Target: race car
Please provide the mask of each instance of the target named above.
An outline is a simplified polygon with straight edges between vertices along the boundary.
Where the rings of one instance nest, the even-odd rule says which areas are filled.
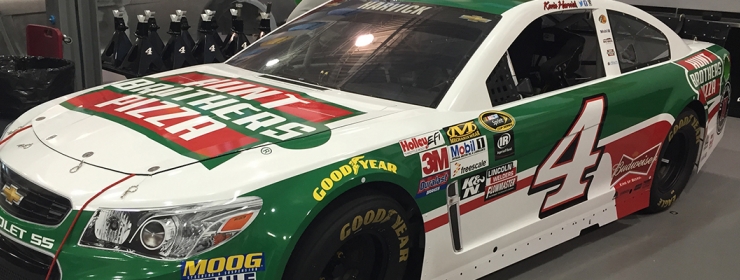
[[[0,267],[5,279],[476,279],[637,211],[660,212],[674,205],[692,174],[699,171],[722,138],[730,92],[728,51],[714,44],[684,40],[655,17],[624,3],[607,0],[520,1],[516,0],[466,1],[449,0],[389,1],[331,1],[272,32],[224,64],[203,65],[105,85],[66,96],[34,108],[9,125],[0,143],[3,188],[0,203]]]

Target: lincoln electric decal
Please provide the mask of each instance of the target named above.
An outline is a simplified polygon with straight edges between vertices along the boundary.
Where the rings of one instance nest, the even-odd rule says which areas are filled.
[[[66,108],[105,118],[124,125],[185,156],[201,160],[268,143],[275,143],[282,147],[296,149],[316,147],[329,141],[330,131],[325,124],[362,114],[351,109],[316,99],[302,93],[280,89],[240,79],[218,77],[200,73],[189,73],[155,79],[146,78],[129,80],[108,86],[101,90],[81,95],[62,104]],[[307,135],[316,135],[304,141],[287,141]]]

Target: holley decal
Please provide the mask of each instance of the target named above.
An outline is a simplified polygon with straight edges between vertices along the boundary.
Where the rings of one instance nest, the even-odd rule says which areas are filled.
[[[330,132],[325,124],[340,119],[358,115],[362,113],[310,97],[301,93],[278,89],[244,80],[223,78],[197,73],[188,73],[157,79],[141,79],[129,80],[108,86],[102,90],[81,95],[61,104],[66,108],[105,118],[126,126],[185,156],[200,160],[214,157],[266,143],[278,143],[306,135],[324,132],[327,136],[323,142],[311,144],[315,146],[326,142]],[[292,143],[291,148],[311,148],[297,146]]]

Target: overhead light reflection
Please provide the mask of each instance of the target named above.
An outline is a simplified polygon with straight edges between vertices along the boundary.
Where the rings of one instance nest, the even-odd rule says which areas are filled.
[[[355,44],[355,46],[360,47],[364,47],[370,45],[374,40],[374,36],[371,34],[364,34],[366,35],[361,35],[357,37]]]
[[[279,61],[279,59],[273,59],[271,60],[266,63],[266,67],[270,67],[276,65]]]

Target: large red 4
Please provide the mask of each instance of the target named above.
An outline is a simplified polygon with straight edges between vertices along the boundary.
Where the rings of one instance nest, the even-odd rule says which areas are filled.
[[[598,166],[604,151],[603,147],[597,147],[607,109],[607,100],[605,95],[601,94],[584,99],[580,112],[563,137],[558,142],[543,161],[537,168],[529,194],[532,195],[543,191],[547,191],[539,213],[539,218],[544,218],[587,200],[587,194],[593,178],[591,174]]]

